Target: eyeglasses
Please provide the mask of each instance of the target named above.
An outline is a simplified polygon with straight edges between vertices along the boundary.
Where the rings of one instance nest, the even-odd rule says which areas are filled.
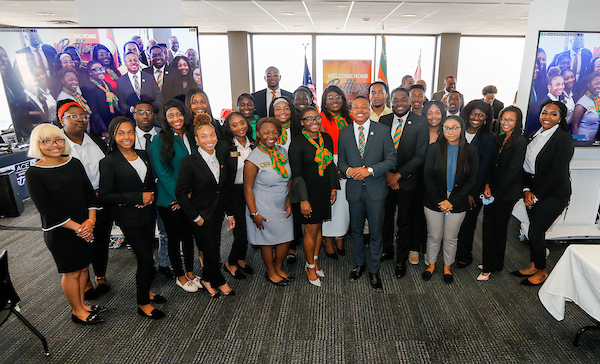
[[[500,120],[501,122],[505,122],[514,123],[518,120],[514,119],[509,119],[502,117]]]
[[[148,110],[142,110],[138,111],[135,111],[135,115],[136,114],[139,116],[144,116],[142,115],[151,116],[155,114],[154,111]]]
[[[99,68],[93,68],[92,71],[100,73],[106,72],[106,68],[105,67],[101,67]]]
[[[322,120],[322,116],[320,115],[316,115],[318,116],[309,116],[302,119],[302,120],[306,120],[307,122],[312,123],[316,121],[317,122],[321,122]]]
[[[66,114],[63,116],[63,120],[64,119],[68,117],[73,121],[81,120],[82,121],[89,121],[90,118],[89,115],[85,114],[77,115],[79,114]]]
[[[332,100],[341,100],[342,98],[342,96],[341,95],[337,95],[335,96],[327,96],[327,99],[331,101]]]
[[[462,128],[459,126],[455,126],[453,127],[443,127],[443,130],[446,131],[450,131],[455,132],[460,130]]]
[[[58,146],[64,146],[65,142],[65,139],[63,138],[58,138],[60,139],[48,140],[40,140],[39,142],[44,144],[44,146],[49,147],[50,147],[54,144],[56,144]]]

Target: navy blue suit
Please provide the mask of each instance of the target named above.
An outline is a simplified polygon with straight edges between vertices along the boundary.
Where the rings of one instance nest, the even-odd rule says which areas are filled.
[[[157,112],[163,103],[162,95],[152,74],[144,72],[138,72],[141,76],[141,90],[139,99],[135,91],[127,73],[117,79],[117,96],[119,100],[119,108],[124,112],[126,116],[133,120],[133,116],[129,109],[134,106],[138,101],[143,100],[151,102]]]

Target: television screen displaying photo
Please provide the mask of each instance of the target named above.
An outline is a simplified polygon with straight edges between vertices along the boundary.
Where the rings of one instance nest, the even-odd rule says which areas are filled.
[[[0,98],[0,130],[9,129],[12,125],[19,141],[26,141],[35,125],[47,122],[57,124],[57,105],[61,100],[72,99],[80,103],[91,116],[88,131],[93,134],[106,136],[107,127],[113,117],[123,115],[131,117],[135,103],[141,100],[150,101],[157,109],[165,99],[175,98],[184,99],[188,89],[203,87],[199,58],[198,32],[196,27],[158,27],[154,28],[39,28],[33,29],[11,28],[0,28],[0,69],[1,73]]]
[[[527,136],[533,135],[540,127],[539,120],[541,105],[548,100],[560,101],[564,103],[567,108],[567,120],[570,132],[575,140],[582,144],[599,144],[600,136],[599,130],[600,120],[600,32],[577,32],[539,31],[537,50],[525,132]]]

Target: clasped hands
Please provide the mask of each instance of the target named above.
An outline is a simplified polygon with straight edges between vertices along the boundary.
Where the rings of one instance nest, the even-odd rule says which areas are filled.
[[[347,171],[348,175],[355,180],[358,180],[363,181],[366,177],[370,176],[367,168],[363,165],[362,167],[349,168]]]
[[[398,182],[401,178],[401,174],[397,172],[395,173],[391,172],[387,172],[386,175],[387,185],[393,190],[399,190],[399,184]]]
[[[76,231],[77,236],[83,239],[87,242],[92,242],[94,239],[93,228],[94,230],[94,224],[89,220],[85,220],[79,227]]]
[[[532,207],[536,202],[536,196],[530,191],[525,191],[524,194],[524,202],[527,207]]]
[[[453,206],[448,200],[445,200],[439,203],[439,207],[443,212],[448,213],[452,210]]]
[[[143,208],[154,203],[154,192],[143,192],[143,203],[141,204],[137,204],[136,207],[139,208]]]

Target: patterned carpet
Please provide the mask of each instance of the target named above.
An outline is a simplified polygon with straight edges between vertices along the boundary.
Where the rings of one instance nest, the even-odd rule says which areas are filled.
[[[383,292],[374,292],[365,275],[360,281],[350,282],[347,276],[353,265],[351,254],[334,261],[321,254],[321,265],[326,275],[321,288],[310,286],[303,271],[303,253],[295,265],[285,268],[298,278],[287,287],[277,287],[266,282],[259,252],[248,248],[248,262],[257,272],[245,281],[228,280],[238,295],[212,300],[206,292],[187,293],[159,274],[154,282],[153,291],[165,295],[169,302],[161,307],[168,315],[165,319],[156,322],[137,316],[135,301],[135,256],[124,247],[110,251],[108,277],[113,289],[93,303],[109,306],[103,325],[84,327],[71,323],[69,307],[60,287],[60,277],[39,231],[0,230],[0,250],[7,249],[12,280],[22,300],[22,314],[47,337],[52,355],[45,359],[40,341],[13,315],[0,329],[0,363],[593,363],[600,359],[600,333],[585,333],[578,348],[571,346],[574,335],[580,327],[591,324],[593,320],[575,305],[567,304],[565,319],[558,323],[539,302],[536,288],[523,286],[509,272],[528,265],[528,247],[518,241],[518,224],[511,220],[505,269],[486,282],[476,282],[481,252],[481,232],[478,226],[474,245],[475,263],[464,269],[454,269],[455,283],[444,284],[439,267],[429,283],[421,279],[424,263],[417,266],[409,265],[407,277],[395,279],[393,261],[382,263]],[[27,202],[25,212],[21,217],[1,219],[0,224],[8,226],[40,226],[39,216],[31,202]],[[549,268],[553,267],[565,249],[565,244],[550,245]],[[232,240],[231,232],[225,232],[222,255],[226,260]]]

